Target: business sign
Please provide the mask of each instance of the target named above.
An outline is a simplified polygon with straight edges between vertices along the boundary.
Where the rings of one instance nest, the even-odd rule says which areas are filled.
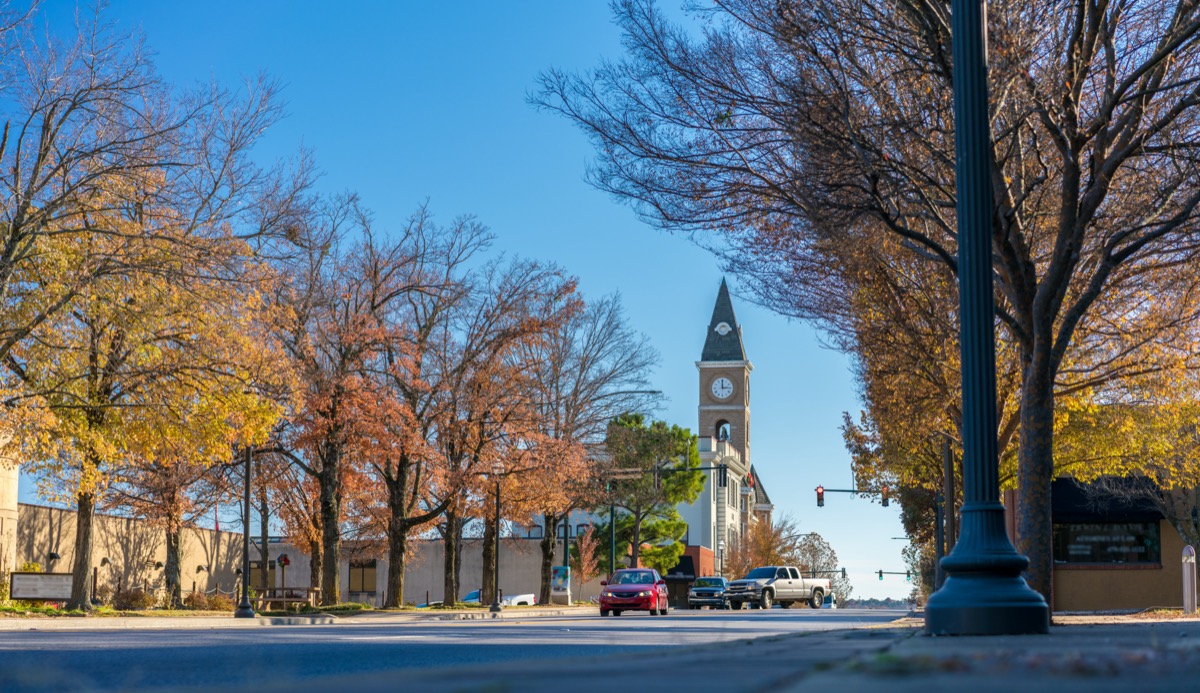
[[[68,601],[71,596],[73,580],[71,573],[51,573],[11,572],[10,598],[16,600]]]
[[[551,589],[552,593],[568,593],[570,590],[570,566],[552,566],[552,578]]]

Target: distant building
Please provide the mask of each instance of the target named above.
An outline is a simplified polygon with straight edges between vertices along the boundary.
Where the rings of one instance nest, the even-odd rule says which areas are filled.
[[[679,505],[679,512],[688,525],[684,557],[678,567],[667,571],[668,578],[689,579],[700,576],[722,574],[724,556],[740,544],[753,526],[759,522],[771,523],[774,507],[751,460],[750,375],[754,367],[746,355],[740,326],[735,315],[727,284],[722,279],[700,357],[696,364],[698,371],[698,429],[700,453],[703,467],[725,467],[725,472],[708,471],[704,489],[694,503]]]
[[[1090,497],[1085,486],[1069,478],[1058,478],[1051,485],[1054,566],[1052,609],[1056,611],[1076,611],[1142,609],[1154,607],[1179,607],[1183,604],[1181,554],[1185,543],[1178,531],[1151,502],[1114,499],[1108,502]],[[1015,491],[1006,491],[1004,497],[1009,535],[1015,537]]]

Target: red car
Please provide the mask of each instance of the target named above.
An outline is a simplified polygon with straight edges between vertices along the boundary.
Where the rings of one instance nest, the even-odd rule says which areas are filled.
[[[666,581],[653,569],[619,569],[612,575],[611,580],[601,582],[602,590],[599,598],[600,614],[604,618],[611,613],[618,616],[624,611],[637,610],[646,610],[652,615],[666,615],[668,611],[668,594]]]

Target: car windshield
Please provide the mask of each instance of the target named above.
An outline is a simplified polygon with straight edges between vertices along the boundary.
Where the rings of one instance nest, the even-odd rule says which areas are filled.
[[[772,567],[763,567],[754,569],[748,573],[745,579],[767,579],[775,577],[776,573],[776,568]]]
[[[720,578],[698,578],[693,585],[696,587],[719,587],[723,586],[723,580]]]
[[[653,584],[654,581],[651,573],[644,571],[633,571],[629,572],[619,572],[614,576],[613,584]]]

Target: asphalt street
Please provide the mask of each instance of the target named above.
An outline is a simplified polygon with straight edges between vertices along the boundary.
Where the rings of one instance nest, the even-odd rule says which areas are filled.
[[[729,612],[675,611],[663,618],[636,613],[606,618],[597,616],[434,622],[389,622],[385,619],[345,619],[335,625],[262,627],[257,629],[69,631],[0,631],[0,690],[9,693],[152,690],[290,689],[319,690],[353,676],[393,681],[398,691],[418,674],[427,681],[433,671],[468,676],[494,670],[498,666],[526,668],[561,666],[573,658],[601,659],[619,669],[623,659],[661,652],[709,652],[714,661],[720,661],[721,643],[887,623],[904,614],[899,611],[778,609]]]

